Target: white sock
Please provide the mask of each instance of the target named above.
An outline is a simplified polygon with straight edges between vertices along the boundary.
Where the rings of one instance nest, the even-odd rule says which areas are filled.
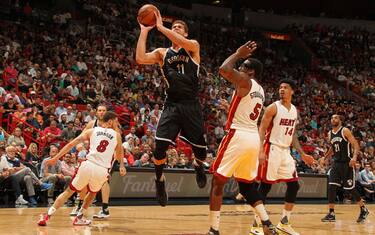
[[[291,212],[293,211],[289,211],[285,209],[283,209],[282,215],[281,219],[282,219],[286,216],[288,220],[289,223],[290,220]]]
[[[261,222],[260,216],[259,218],[258,212],[254,209],[256,208],[252,207],[251,208],[253,211],[254,215],[254,219],[257,224],[259,225],[263,224]]]
[[[254,207],[254,208],[256,212],[256,214],[258,214],[261,220],[261,221],[265,221],[269,220],[269,217],[263,204],[260,204]]]
[[[53,215],[56,211],[57,209],[52,206],[48,209],[47,215],[48,213],[48,217],[49,216]]]
[[[210,218],[210,224],[213,229],[217,231],[219,230],[220,216],[220,211],[210,211],[209,220]]]

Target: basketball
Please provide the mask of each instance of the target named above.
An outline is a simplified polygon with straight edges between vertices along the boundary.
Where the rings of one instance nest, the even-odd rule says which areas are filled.
[[[137,18],[139,23],[140,23],[145,26],[152,26],[156,24],[156,18],[154,14],[155,11],[157,11],[157,9],[154,5],[150,4],[146,4],[139,9]]]

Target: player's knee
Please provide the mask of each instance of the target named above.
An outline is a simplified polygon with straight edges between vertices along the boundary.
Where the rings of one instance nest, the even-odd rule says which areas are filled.
[[[158,140],[156,140],[156,145],[154,155],[156,156],[154,156],[156,160],[162,160],[166,158],[166,152],[170,144],[169,143],[169,142]]]
[[[265,201],[265,199],[270,191],[272,187],[272,184],[270,184],[262,182],[259,187],[259,191],[263,198],[263,201]]]
[[[243,195],[246,200],[246,202],[252,206],[254,206],[255,203],[259,201],[262,201],[262,197],[255,185],[256,184],[250,183],[252,184],[248,183],[238,182],[239,188],[239,192]]]
[[[285,201],[288,203],[294,203],[296,199],[298,191],[300,187],[298,181],[294,181],[292,182],[288,182],[287,184],[287,188],[286,192]]]
[[[206,147],[200,147],[192,146],[192,149],[194,153],[195,157],[196,158],[202,161],[204,161],[206,158],[207,152]]]

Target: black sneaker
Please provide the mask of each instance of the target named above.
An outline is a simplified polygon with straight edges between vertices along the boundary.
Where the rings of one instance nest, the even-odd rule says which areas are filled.
[[[363,208],[365,209],[361,210],[360,214],[357,220],[357,223],[364,223],[366,219],[369,214],[369,212],[367,208]]]
[[[215,230],[211,227],[208,233],[206,234],[209,235],[220,235],[219,231]]]
[[[333,222],[337,221],[335,219],[335,214],[333,213],[328,213],[325,217],[320,220],[323,222]]]
[[[165,180],[163,181],[155,180],[156,190],[156,197],[159,203],[162,207],[164,207],[166,206],[168,201],[168,196],[165,187]]]
[[[207,178],[205,172],[205,170],[203,164],[202,164],[198,166],[193,166],[195,167],[196,179],[197,184],[199,188],[203,188],[205,187],[207,182]]]
[[[269,224],[271,225],[263,225],[263,231],[264,235],[278,235],[279,233],[276,228],[273,224]]]

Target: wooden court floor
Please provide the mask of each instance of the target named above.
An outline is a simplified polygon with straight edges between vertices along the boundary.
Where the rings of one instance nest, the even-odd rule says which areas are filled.
[[[111,216],[108,220],[94,221],[92,225],[88,227],[77,227],[72,226],[72,217],[69,217],[70,208],[62,208],[52,217],[47,227],[38,227],[36,223],[41,212],[45,212],[47,208],[14,208],[0,209],[0,234],[15,235],[27,235],[31,234],[46,235],[83,235],[106,234],[110,235],[119,234],[128,234],[157,235],[161,234],[170,235],[204,235],[208,230],[208,205],[185,205],[180,206],[168,206],[164,208],[157,206],[134,206],[110,207]],[[320,218],[326,214],[327,210],[325,205],[313,205],[299,204],[296,208],[295,212],[292,216],[292,222],[295,229],[302,235],[321,235],[364,234],[375,234],[375,205],[369,205],[370,213],[368,220],[365,224],[357,224],[355,221],[358,215],[358,207],[355,205],[338,205],[336,209],[336,223],[324,223],[320,222]],[[248,235],[250,223],[253,218],[248,206],[244,205],[224,205],[222,209],[221,225],[220,229],[222,235]],[[280,205],[268,205],[267,208],[270,213],[271,219],[274,223],[278,222],[282,206]],[[92,207],[88,210],[90,215],[100,209]]]

